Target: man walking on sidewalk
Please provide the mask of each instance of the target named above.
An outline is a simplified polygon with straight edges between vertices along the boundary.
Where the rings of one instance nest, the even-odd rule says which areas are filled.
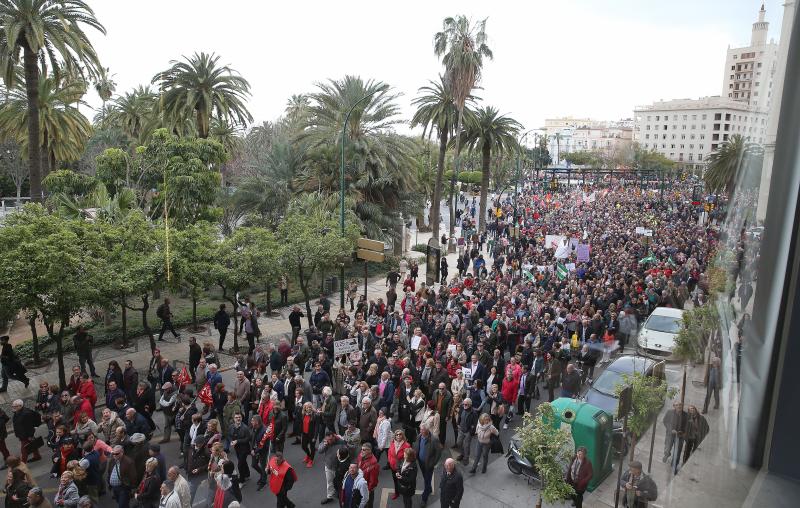
[[[175,331],[172,321],[173,316],[170,309],[170,302],[169,298],[165,298],[163,303],[157,308],[156,315],[162,321],[162,325],[158,340],[163,342],[163,336],[168,329],[170,330],[176,339],[180,338],[180,334]]]
[[[86,373],[86,364],[88,363],[90,371],[92,377],[100,377],[96,372],[91,353],[91,349],[93,342],[93,337],[89,335],[86,329],[83,325],[80,325],[73,339],[75,350],[77,354],[79,362],[81,368],[81,372]]]

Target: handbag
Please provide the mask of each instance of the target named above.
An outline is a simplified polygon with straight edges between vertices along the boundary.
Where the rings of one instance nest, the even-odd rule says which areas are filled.
[[[490,438],[490,453],[500,453],[500,454],[504,453],[504,448],[500,439],[499,436],[492,434]]]
[[[38,436],[34,438],[33,438],[28,445],[29,450],[30,449],[37,450],[42,447],[44,446],[44,442],[43,437],[39,436]]]

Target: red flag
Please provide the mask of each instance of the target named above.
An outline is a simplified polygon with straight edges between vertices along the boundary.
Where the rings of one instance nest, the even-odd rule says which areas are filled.
[[[177,379],[178,382],[181,388],[182,387],[188,385],[191,381],[191,377],[186,366],[184,366]]]
[[[208,382],[203,387],[198,394],[198,397],[205,405],[210,406],[212,403],[212,397],[210,385]]]

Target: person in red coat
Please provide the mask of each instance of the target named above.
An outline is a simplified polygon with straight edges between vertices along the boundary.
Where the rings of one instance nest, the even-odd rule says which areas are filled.
[[[577,448],[576,453],[567,470],[566,478],[566,482],[574,488],[575,492],[572,498],[576,507],[581,508],[584,494],[593,475],[593,470],[591,462],[586,455],[587,451],[585,447],[581,446]]]
[[[506,419],[502,428],[506,429],[508,422],[512,419],[514,408],[515,410],[519,388],[519,379],[515,378],[511,370],[508,370],[505,378],[502,383],[501,392],[502,397],[506,405]]]
[[[372,508],[374,500],[374,490],[378,484],[379,471],[380,467],[376,458],[372,451],[372,447],[370,443],[363,443],[361,447],[361,453],[358,455],[356,463],[358,467],[362,472],[367,483],[369,494],[369,498],[366,507]]]
[[[396,473],[398,473],[403,463],[405,450],[411,447],[407,440],[403,430],[396,430],[394,433],[394,437],[390,445],[387,457],[389,466],[392,472],[392,477],[394,481],[394,486],[395,490],[391,497],[393,501],[399,497],[398,484]]]
[[[77,396],[72,397],[71,402],[75,408],[73,415],[73,428],[80,420],[81,414],[86,414],[90,419],[94,420],[94,411],[92,406],[89,400],[85,399],[79,395],[75,395]]]
[[[84,373],[81,377],[81,382],[79,386],[77,395],[81,396],[84,400],[88,400],[92,408],[94,408],[96,404],[97,398],[95,387],[93,382],[90,378],[88,374]]]
[[[296,473],[290,464],[284,460],[283,453],[277,450],[270,460],[268,466],[270,490],[277,496],[277,508],[294,508],[295,504],[288,499],[288,492],[293,486],[297,479]]]

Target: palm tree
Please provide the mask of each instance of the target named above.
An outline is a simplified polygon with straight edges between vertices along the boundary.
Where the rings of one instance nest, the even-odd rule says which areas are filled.
[[[396,102],[398,95],[393,93],[387,84],[354,76],[347,76],[342,79],[317,84],[319,91],[309,95],[308,117],[297,137],[297,141],[306,144],[308,149],[313,151],[325,146],[338,146],[341,141],[342,124],[348,111],[357,103],[346,128],[348,154],[346,159],[351,162],[346,173],[349,190],[357,193],[362,198],[356,200],[356,212],[367,227],[366,233],[375,238],[386,237],[385,229],[395,228],[402,194],[413,188],[414,178],[411,159],[413,144],[409,139],[396,135],[392,128],[403,121],[399,118],[400,110]],[[330,166],[326,164],[324,168],[329,168],[333,181],[338,182],[338,164]],[[338,184],[327,191],[338,192]],[[371,95],[367,100],[359,102],[363,97]]]
[[[116,83],[113,79],[114,74],[110,74],[110,68],[101,68],[101,71],[99,75],[95,80],[94,84],[95,90],[102,101],[101,114],[106,115],[106,103],[112,96],[116,88]]]
[[[411,128],[419,125],[423,126],[423,139],[426,134],[430,135],[436,129],[439,140],[438,164],[433,192],[430,217],[432,230],[432,237],[438,241],[439,237],[440,207],[446,153],[448,141],[452,135],[458,120],[459,111],[454,100],[451,87],[449,87],[444,77],[440,74],[438,82],[430,81],[430,86],[421,87],[418,91],[422,94],[411,102],[417,109],[411,121]],[[466,101],[472,101],[473,97],[469,95]]]
[[[741,135],[735,134],[721,144],[716,151],[712,152],[708,158],[708,167],[704,175],[704,179],[709,192],[725,192],[730,198],[735,188],[738,180],[745,170],[752,166],[760,167],[763,156],[763,148],[757,144],[746,142]]]
[[[203,138],[209,137],[212,118],[223,120],[231,124],[237,124],[243,127],[253,120],[244,102],[250,95],[250,86],[248,81],[228,66],[219,65],[219,56],[202,52],[189,57],[184,57],[184,61],[171,61],[172,67],[154,76],[152,81],[163,93],[163,108],[166,115],[173,123],[185,119],[194,118],[198,137]]]
[[[140,85],[129,92],[115,98],[108,107],[107,114],[100,118],[100,123],[106,127],[117,128],[126,134],[133,144],[143,144],[155,128],[159,126],[159,105],[158,96],[152,92],[149,86]]]
[[[36,109],[39,121],[37,127],[39,137],[35,146],[40,148],[40,167],[44,169],[44,175],[57,168],[58,162],[72,162],[80,159],[92,130],[89,120],[81,114],[74,105],[79,104],[84,91],[82,82],[66,82],[51,75],[38,81],[36,95],[38,102]],[[0,106],[0,133],[17,140],[23,149],[30,154],[31,148],[28,136],[30,111],[27,92],[19,86],[9,92],[8,101]]]
[[[450,17],[443,19],[443,31],[435,33],[434,40],[434,53],[441,58],[445,68],[445,80],[452,94],[458,113],[456,130],[455,167],[451,181],[451,193],[455,204],[455,184],[459,163],[461,133],[463,125],[465,104],[472,91],[479,81],[484,57],[493,59],[492,52],[486,43],[487,37],[485,32],[486,18],[472,25],[466,16],[460,15],[455,18]],[[455,215],[453,210],[450,215],[450,236],[453,236],[455,224]]]
[[[464,144],[472,150],[476,148],[480,150],[482,159],[481,161],[482,177],[480,197],[480,207],[479,230],[484,231],[486,226],[487,204],[487,194],[489,185],[491,156],[513,152],[517,146],[516,136],[522,125],[512,118],[504,115],[500,115],[496,108],[489,106],[479,108],[467,124],[465,131],[462,135]]]
[[[39,142],[42,137],[40,132],[39,103],[40,61],[43,67],[47,61],[58,78],[62,69],[71,70],[83,64],[92,77],[102,67],[92,45],[83,29],[84,24],[105,34],[105,29],[97,20],[92,9],[83,0],[0,0],[0,25],[4,28],[0,33],[0,65],[6,85],[12,89],[16,80],[16,67],[22,55],[28,112],[27,117],[27,135],[31,198],[38,199],[42,196],[42,168]]]

